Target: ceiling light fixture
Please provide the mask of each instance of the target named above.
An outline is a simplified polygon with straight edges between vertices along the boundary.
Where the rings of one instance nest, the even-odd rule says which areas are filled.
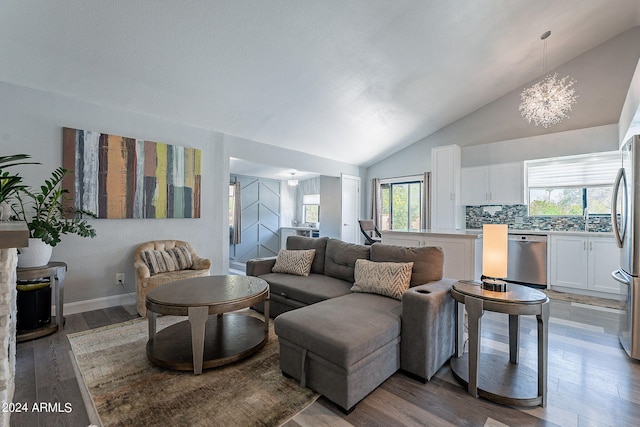
[[[291,180],[290,178],[287,182],[288,186],[292,186],[293,187],[298,185],[298,181],[299,180],[295,179],[295,172],[291,172]]]
[[[533,122],[536,126],[541,125],[546,128],[560,122],[565,118],[569,117],[568,114],[576,100],[575,90],[572,86],[577,82],[568,76],[559,79],[556,72],[552,75],[547,75],[543,80],[524,90],[520,95],[521,99],[521,103],[519,107],[522,117],[526,119],[529,123]],[[551,31],[547,31],[539,37],[544,41],[543,54],[543,73],[547,74],[547,38],[551,35]]]

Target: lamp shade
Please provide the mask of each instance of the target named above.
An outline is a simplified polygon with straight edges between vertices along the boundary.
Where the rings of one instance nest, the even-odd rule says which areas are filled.
[[[482,275],[492,278],[507,278],[508,254],[508,226],[505,224],[485,224],[483,227],[483,245],[482,268]]]

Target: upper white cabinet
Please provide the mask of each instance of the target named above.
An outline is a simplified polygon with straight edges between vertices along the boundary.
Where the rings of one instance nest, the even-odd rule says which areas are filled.
[[[463,211],[460,201],[460,160],[461,156],[460,147],[456,145],[451,145],[447,146],[437,147],[432,148],[432,187],[431,192],[432,196],[431,203],[431,227],[435,229],[444,229],[463,228],[464,218]]]
[[[612,236],[588,236],[552,235],[550,239],[550,283],[552,287],[562,287],[614,294],[622,294],[623,290],[618,282],[611,277],[611,272],[618,268],[620,257],[620,252]]]
[[[461,169],[461,204],[466,205],[509,204],[522,204],[524,200],[523,177],[523,166],[521,162],[509,163],[486,166],[468,167]]]

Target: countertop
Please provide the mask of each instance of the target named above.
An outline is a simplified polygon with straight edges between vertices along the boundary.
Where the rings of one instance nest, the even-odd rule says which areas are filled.
[[[437,237],[455,237],[476,239],[482,237],[482,229],[422,229],[417,231],[407,231],[395,230],[381,231],[382,234],[388,233],[399,234],[422,234]],[[548,235],[546,236],[556,235],[579,236],[596,236],[609,237],[613,236],[613,232],[598,232],[576,231],[532,230],[510,229],[508,234]]]
[[[392,234],[420,234],[432,236],[449,237],[454,237],[476,239],[482,237],[482,229],[422,229],[417,231],[389,230],[380,232],[384,235],[385,233]]]
[[[279,228],[282,228],[280,229],[299,230],[306,230],[317,231],[320,229],[307,226],[292,226],[288,227],[284,226]]]
[[[28,246],[29,231],[25,222],[0,221],[0,249],[11,248],[19,248]]]

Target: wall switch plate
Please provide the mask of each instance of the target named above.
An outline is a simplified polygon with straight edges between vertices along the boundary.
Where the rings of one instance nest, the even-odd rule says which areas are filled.
[[[125,277],[124,273],[117,273],[116,276],[116,284],[124,285],[124,277]]]

